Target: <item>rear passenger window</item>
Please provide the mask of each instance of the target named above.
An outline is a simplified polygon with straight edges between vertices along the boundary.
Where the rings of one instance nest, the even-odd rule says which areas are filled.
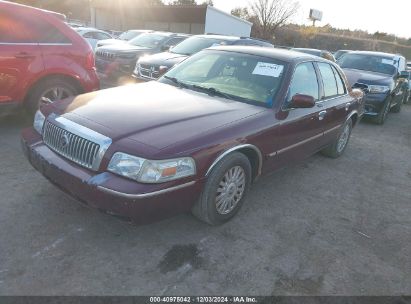
[[[304,63],[300,64],[296,67],[292,81],[290,87],[288,97],[288,101],[291,101],[292,97],[297,94],[302,94],[312,96],[315,100],[319,100],[319,88],[318,84],[317,77],[313,64],[311,63]]]
[[[0,42],[13,43],[70,43],[70,40],[63,35],[60,31],[46,21],[41,19],[38,15],[32,16],[26,16],[25,12],[12,12],[5,10],[7,11],[0,11]]]
[[[8,12],[6,11],[0,11],[0,43],[27,43],[32,42],[31,38],[26,30],[26,26],[17,18]]]
[[[340,74],[335,67],[332,67],[333,71],[335,75],[336,81],[337,83],[338,95],[342,95],[346,93],[346,91],[345,86]]]
[[[324,97],[327,98],[331,97],[336,96],[338,95],[338,91],[336,79],[333,71],[332,68],[329,64],[325,63],[318,62],[318,66],[322,77],[324,89]]]

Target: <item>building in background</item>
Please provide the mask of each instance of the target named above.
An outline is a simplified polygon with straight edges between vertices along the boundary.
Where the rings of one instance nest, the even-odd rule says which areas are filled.
[[[146,5],[142,6],[141,2],[93,0],[90,3],[91,26],[101,29],[110,30],[146,29],[193,34],[212,34],[231,35],[249,37],[251,32],[252,23],[219,10],[211,6],[203,5],[190,6],[172,5]]]

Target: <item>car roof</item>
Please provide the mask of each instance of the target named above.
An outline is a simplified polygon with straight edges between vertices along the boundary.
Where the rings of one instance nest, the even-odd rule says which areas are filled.
[[[404,57],[403,55],[399,54],[395,54],[382,52],[372,51],[353,51],[349,53],[352,54],[358,54],[372,56],[378,56],[391,58],[400,57]]]
[[[150,31],[146,33],[143,34],[156,34],[170,37],[174,36],[183,37],[187,37],[191,36],[189,34],[177,33],[170,32],[158,31]]]
[[[106,33],[105,31],[94,28],[84,27],[79,27],[75,28],[75,31],[80,31],[95,32],[101,32]]]
[[[132,30],[127,30],[122,33],[129,32],[133,32],[144,33],[155,32],[152,30],[136,29],[130,29]]]
[[[303,52],[304,51],[317,53],[328,52],[330,51],[317,49],[311,48],[292,48],[292,50],[299,51]]]
[[[207,49],[214,50],[227,51],[247,54],[254,55],[276,59],[281,61],[290,62],[307,60],[311,60],[328,62],[328,60],[323,59],[320,57],[296,51],[284,49],[274,48],[267,48],[255,46],[216,46]]]
[[[226,35],[210,34],[207,34],[203,35],[196,35],[192,37],[196,37],[212,39],[219,39],[223,40],[230,41],[247,40],[251,40],[258,41],[271,44],[270,43],[270,42],[264,40],[258,39],[252,37],[248,37],[230,36]]]

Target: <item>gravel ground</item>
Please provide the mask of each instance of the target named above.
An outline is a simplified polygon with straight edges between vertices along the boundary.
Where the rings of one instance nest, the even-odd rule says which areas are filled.
[[[0,295],[245,295],[390,295],[411,294],[411,106],[404,106],[400,114],[391,114],[383,127],[363,122],[354,131],[352,139],[344,156],[335,160],[316,155],[302,162],[263,178],[253,187],[243,208],[234,220],[221,227],[209,227],[186,214],[155,224],[137,227],[83,206],[54,187],[32,168],[22,155],[19,142],[19,130],[29,122],[23,118],[0,119]]]

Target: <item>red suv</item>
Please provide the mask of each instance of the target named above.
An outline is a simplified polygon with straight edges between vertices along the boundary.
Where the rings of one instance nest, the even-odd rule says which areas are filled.
[[[99,89],[99,82],[96,74],[93,51],[87,42],[54,14],[46,11],[4,1],[0,1],[0,115],[5,114],[23,105],[33,114],[41,102],[52,102],[70,96]]]

